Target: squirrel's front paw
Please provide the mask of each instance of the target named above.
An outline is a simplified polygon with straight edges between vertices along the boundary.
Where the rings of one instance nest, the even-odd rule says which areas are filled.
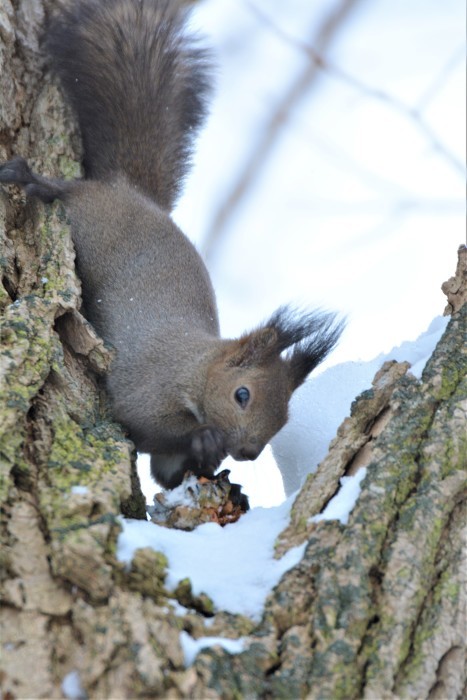
[[[227,455],[225,444],[225,439],[223,433],[216,428],[208,426],[204,426],[197,429],[193,432],[191,444],[191,454],[196,460],[201,467],[208,468],[214,472],[222,461]]]

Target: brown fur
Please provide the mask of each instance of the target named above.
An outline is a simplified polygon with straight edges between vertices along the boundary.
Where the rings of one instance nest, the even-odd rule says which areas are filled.
[[[214,292],[205,265],[191,243],[168,216],[187,164],[193,130],[200,124],[207,81],[203,67],[204,53],[194,50],[189,40],[181,40],[183,15],[174,0],[78,0],[52,18],[45,38],[52,60],[78,116],[83,137],[86,180],[70,182],[48,180],[31,172],[26,162],[18,157],[0,167],[0,181],[21,184],[29,194],[47,201],[62,198],[69,214],[83,291],[83,311],[105,340],[114,346],[117,353],[107,380],[115,416],[128,430],[138,450],[151,453],[151,467],[154,478],[167,488],[177,486],[187,468],[211,476],[227,453],[238,459],[255,459],[274,434],[286,423],[289,396],[335,345],[342,329],[331,314],[312,313],[300,314],[282,307],[261,327],[237,340],[221,340]]]

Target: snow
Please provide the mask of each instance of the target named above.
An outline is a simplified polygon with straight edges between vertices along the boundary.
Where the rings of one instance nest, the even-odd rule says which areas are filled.
[[[88,487],[80,485],[75,485],[71,487],[71,493],[73,494],[84,495],[88,493]]]
[[[168,507],[172,508],[180,505],[191,506],[195,503],[195,495],[198,489],[198,482],[195,476],[192,476],[185,481],[183,487],[181,484],[179,487],[166,491],[164,504]],[[190,492],[190,486],[193,490],[193,496]]]
[[[213,601],[217,608],[233,613],[240,613],[259,620],[265,599],[269,592],[278,582],[283,574],[300,560],[304,547],[296,547],[280,559],[274,559],[274,544],[277,537],[288,523],[291,501],[287,500],[279,506],[268,508],[253,508],[236,523],[223,528],[214,523],[203,524],[192,532],[168,529],[146,521],[122,520],[123,532],[119,535],[117,554],[119,560],[128,564],[131,560],[135,549],[139,547],[151,547],[165,554],[169,561],[167,584],[172,591],[181,580],[189,576],[194,594],[206,593]]]
[[[366,475],[366,468],[361,468],[355,475],[342,477],[340,480],[341,487],[336,495],[327,504],[323,512],[310,518],[312,522],[318,522],[324,520],[338,520],[345,525],[348,523],[349,516],[358,499],[361,488],[361,483]]]
[[[64,696],[70,700],[86,700],[87,696],[81,685],[79,674],[77,670],[73,670],[67,674],[64,678],[62,682],[62,689]]]
[[[237,640],[220,637],[201,637],[195,640],[187,633],[183,631],[180,634],[180,640],[184,656],[185,666],[189,666],[193,663],[198,652],[203,649],[218,645],[225,649],[229,654],[239,653],[244,650],[245,645],[242,639]]]

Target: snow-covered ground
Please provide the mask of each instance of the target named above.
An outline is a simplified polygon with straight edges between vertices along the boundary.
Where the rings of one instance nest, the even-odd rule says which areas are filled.
[[[260,616],[265,597],[286,570],[298,562],[303,549],[299,547],[278,561],[273,558],[274,541],[288,523],[290,503],[286,500],[281,505],[266,509],[254,508],[247,513],[236,523],[223,528],[216,524],[210,523],[199,526],[192,532],[170,529],[148,522],[133,520],[123,522],[123,531],[119,538],[118,556],[121,561],[130,562],[136,547],[151,547],[164,553],[169,559],[168,587],[174,589],[179,581],[188,576],[192,582],[193,592],[197,595],[203,592],[212,598],[217,608],[234,613],[240,613],[256,618]]]
[[[206,0],[197,5],[193,22],[208,38],[217,59],[217,86],[209,122],[201,137],[194,168],[174,218],[206,255],[217,294],[223,335],[232,337],[255,326],[282,303],[326,307],[348,316],[348,325],[339,347],[322,368],[293,397],[290,422],[255,463],[223,464],[233,469],[232,480],[243,484],[253,507],[240,521],[223,529],[210,523],[191,533],[171,531],[150,523],[126,521],[119,543],[119,557],[129,562],[135,547],[154,546],[169,558],[169,586],[188,576],[196,593],[206,592],[220,608],[259,617],[267,592],[301,555],[300,548],[279,561],[272,559],[274,540],[287,523],[292,497],[284,501],[282,482],[274,457],[287,473],[287,494],[298,488],[306,473],[316,468],[355,396],[369,385],[385,358],[410,361],[417,376],[445,326],[445,319],[432,317],[442,313],[445,303],[439,284],[454,273],[457,246],[464,241],[464,174],[463,170],[465,105],[463,61],[464,3],[459,0],[378,0],[356,3],[325,53],[328,67],[304,91],[294,108],[285,111],[273,145],[247,191],[214,235],[213,221],[234,188],[288,90],[310,61],[302,44],[313,46],[313,37],[338,0]],[[324,516],[345,518],[359,493],[358,474],[343,486]],[[140,471],[148,498],[155,492],[142,457]],[[185,638],[186,656],[191,660],[197,649]]]

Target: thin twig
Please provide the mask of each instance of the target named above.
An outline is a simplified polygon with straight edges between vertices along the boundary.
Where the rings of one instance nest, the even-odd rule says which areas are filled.
[[[261,170],[277,138],[278,134],[288,120],[290,114],[305,93],[315,81],[320,71],[321,66],[317,61],[312,61],[301,71],[285,94],[267,123],[256,145],[230,194],[218,209],[204,243],[204,252],[207,258],[211,257],[221,238],[227,223],[238,208],[244,197]],[[320,52],[324,52],[349,14],[358,4],[358,0],[342,0],[341,4],[326,17],[312,41],[313,45],[317,46]]]
[[[292,36],[280,28],[266,15],[256,7],[249,3],[250,7],[261,20],[280,37],[289,44],[298,48],[308,55],[313,64],[333,77],[352,87],[367,97],[383,102],[394,110],[415,122],[417,126],[429,142],[432,148],[440,153],[464,176],[466,171],[464,164],[443,144],[437,134],[424,118],[421,112],[428,102],[432,99],[434,92],[445,78],[447,73],[460,58],[460,46],[456,51],[433,82],[419,100],[416,106],[410,107],[401,100],[380,89],[367,84],[339,67],[332,64],[324,59],[320,50],[313,48],[308,44]]]

